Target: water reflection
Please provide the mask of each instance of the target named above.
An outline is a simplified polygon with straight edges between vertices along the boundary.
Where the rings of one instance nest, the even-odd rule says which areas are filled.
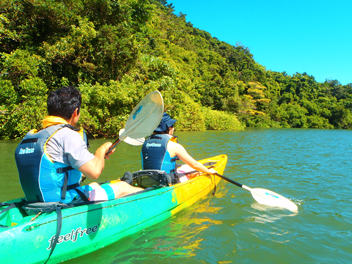
[[[288,210],[277,207],[269,206],[255,202],[251,204],[251,208],[252,208],[259,211],[253,211],[251,212],[257,214],[257,216],[252,216],[252,217],[255,221],[256,222],[261,223],[265,223],[269,222],[272,223],[283,218],[296,216],[299,213],[292,212]]]
[[[350,247],[352,236],[352,211],[350,210],[352,201],[352,130],[258,129],[248,129],[244,131],[232,132],[213,131],[177,133],[179,140],[193,157],[197,159],[223,154],[228,154],[228,163],[224,173],[225,176],[253,188],[270,188],[290,199],[299,206],[299,215],[281,209],[271,208],[255,203],[250,193],[230,183],[221,181],[214,196],[209,196],[165,221],[82,258],[76,259],[67,263],[150,263],[193,263],[297,263],[297,259],[303,263],[352,263],[352,253]],[[1,169],[0,179],[4,188],[0,191],[1,202],[10,197],[16,198],[21,192],[13,156],[13,152],[18,143],[3,142],[0,155]],[[114,179],[125,172],[140,169],[140,148],[121,143],[116,152],[107,163],[101,181]],[[92,153],[104,140],[91,140]]]
[[[73,264],[84,263],[95,261],[99,263],[140,263],[147,262],[152,259],[154,263],[163,263],[170,258],[183,258],[182,263],[187,263],[187,261],[197,257],[198,251],[204,249],[204,244],[208,243],[209,238],[203,235],[209,230],[217,226],[223,226],[223,221],[212,217],[220,212],[223,208],[214,205],[211,199],[206,198],[201,200],[189,208],[180,212],[171,218],[124,239],[103,249],[99,250],[99,259],[104,259],[104,262],[99,262],[96,252],[90,254],[68,262]]]

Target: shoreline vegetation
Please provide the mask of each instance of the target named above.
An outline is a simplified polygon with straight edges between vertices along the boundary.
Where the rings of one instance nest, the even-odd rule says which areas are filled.
[[[306,73],[287,74],[268,70],[254,60],[248,48],[240,44],[234,46],[220,40],[186,22],[185,14],[175,15],[173,7],[164,0],[93,0],[89,1],[75,0],[60,1],[56,0],[7,0],[0,3],[0,139],[22,138],[32,128],[41,129],[41,120],[46,116],[46,98],[50,92],[62,86],[73,85],[80,89],[83,101],[82,114],[79,125],[83,127],[92,138],[116,137],[128,118],[130,112],[146,94],[154,90],[160,91],[164,98],[165,110],[178,121],[177,131],[232,130],[239,130],[250,127],[347,129],[352,128],[352,83],[343,86],[336,80],[330,80],[320,83]]]

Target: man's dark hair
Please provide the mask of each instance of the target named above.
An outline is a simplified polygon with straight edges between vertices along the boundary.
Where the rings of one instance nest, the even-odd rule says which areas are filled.
[[[81,95],[78,89],[72,86],[66,86],[68,87],[63,87],[57,90],[50,93],[47,100],[47,107],[49,115],[58,116],[63,118],[66,120],[70,119],[76,108],[78,108],[78,114],[81,106]]]
[[[153,134],[168,134],[169,130],[169,126],[165,131],[154,131]]]

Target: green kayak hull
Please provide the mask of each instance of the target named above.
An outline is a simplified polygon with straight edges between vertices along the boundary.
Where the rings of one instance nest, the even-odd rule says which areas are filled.
[[[120,239],[167,219],[181,210],[193,204],[213,190],[220,180],[217,176],[202,174],[192,179],[169,187],[165,187],[105,202],[79,206],[62,210],[62,227],[58,243],[48,263],[57,263],[78,257],[92,252],[115,242]],[[2,263],[44,263],[47,259],[52,247],[57,227],[57,216],[56,212],[42,214],[38,216],[34,215],[24,216],[18,208],[14,208],[0,215],[0,254]],[[221,155],[200,161],[201,163],[211,162],[221,175],[224,171],[227,161],[227,155]]]

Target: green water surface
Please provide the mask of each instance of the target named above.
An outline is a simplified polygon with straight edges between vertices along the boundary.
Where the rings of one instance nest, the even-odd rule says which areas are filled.
[[[65,263],[207,263],[352,263],[352,179],[351,175],[352,161],[352,131],[348,130],[276,129],[248,129],[239,132],[223,132],[217,131],[176,133],[180,141],[194,158],[200,159],[221,154],[227,154],[229,159],[224,175],[248,186],[269,189],[289,198],[299,206],[299,213],[295,214],[289,211],[266,207],[255,202],[250,193],[222,180],[214,197],[210,195],[196,204],[165,221],[88,255],[72,260]],[[14,157],[14,151],[19,141],[0,141],[0,180],[1,184],[0,201],[21,197],[22,193],[17,174]],[[117,147],[117,151],[106,163],[106,167],[100,181],[115,179],[128,170],[132,171],[140,169],[140,147],[133,147],[123,143]],[[95,151],[99,145],[108,140],[91,140],[91,153]]]

